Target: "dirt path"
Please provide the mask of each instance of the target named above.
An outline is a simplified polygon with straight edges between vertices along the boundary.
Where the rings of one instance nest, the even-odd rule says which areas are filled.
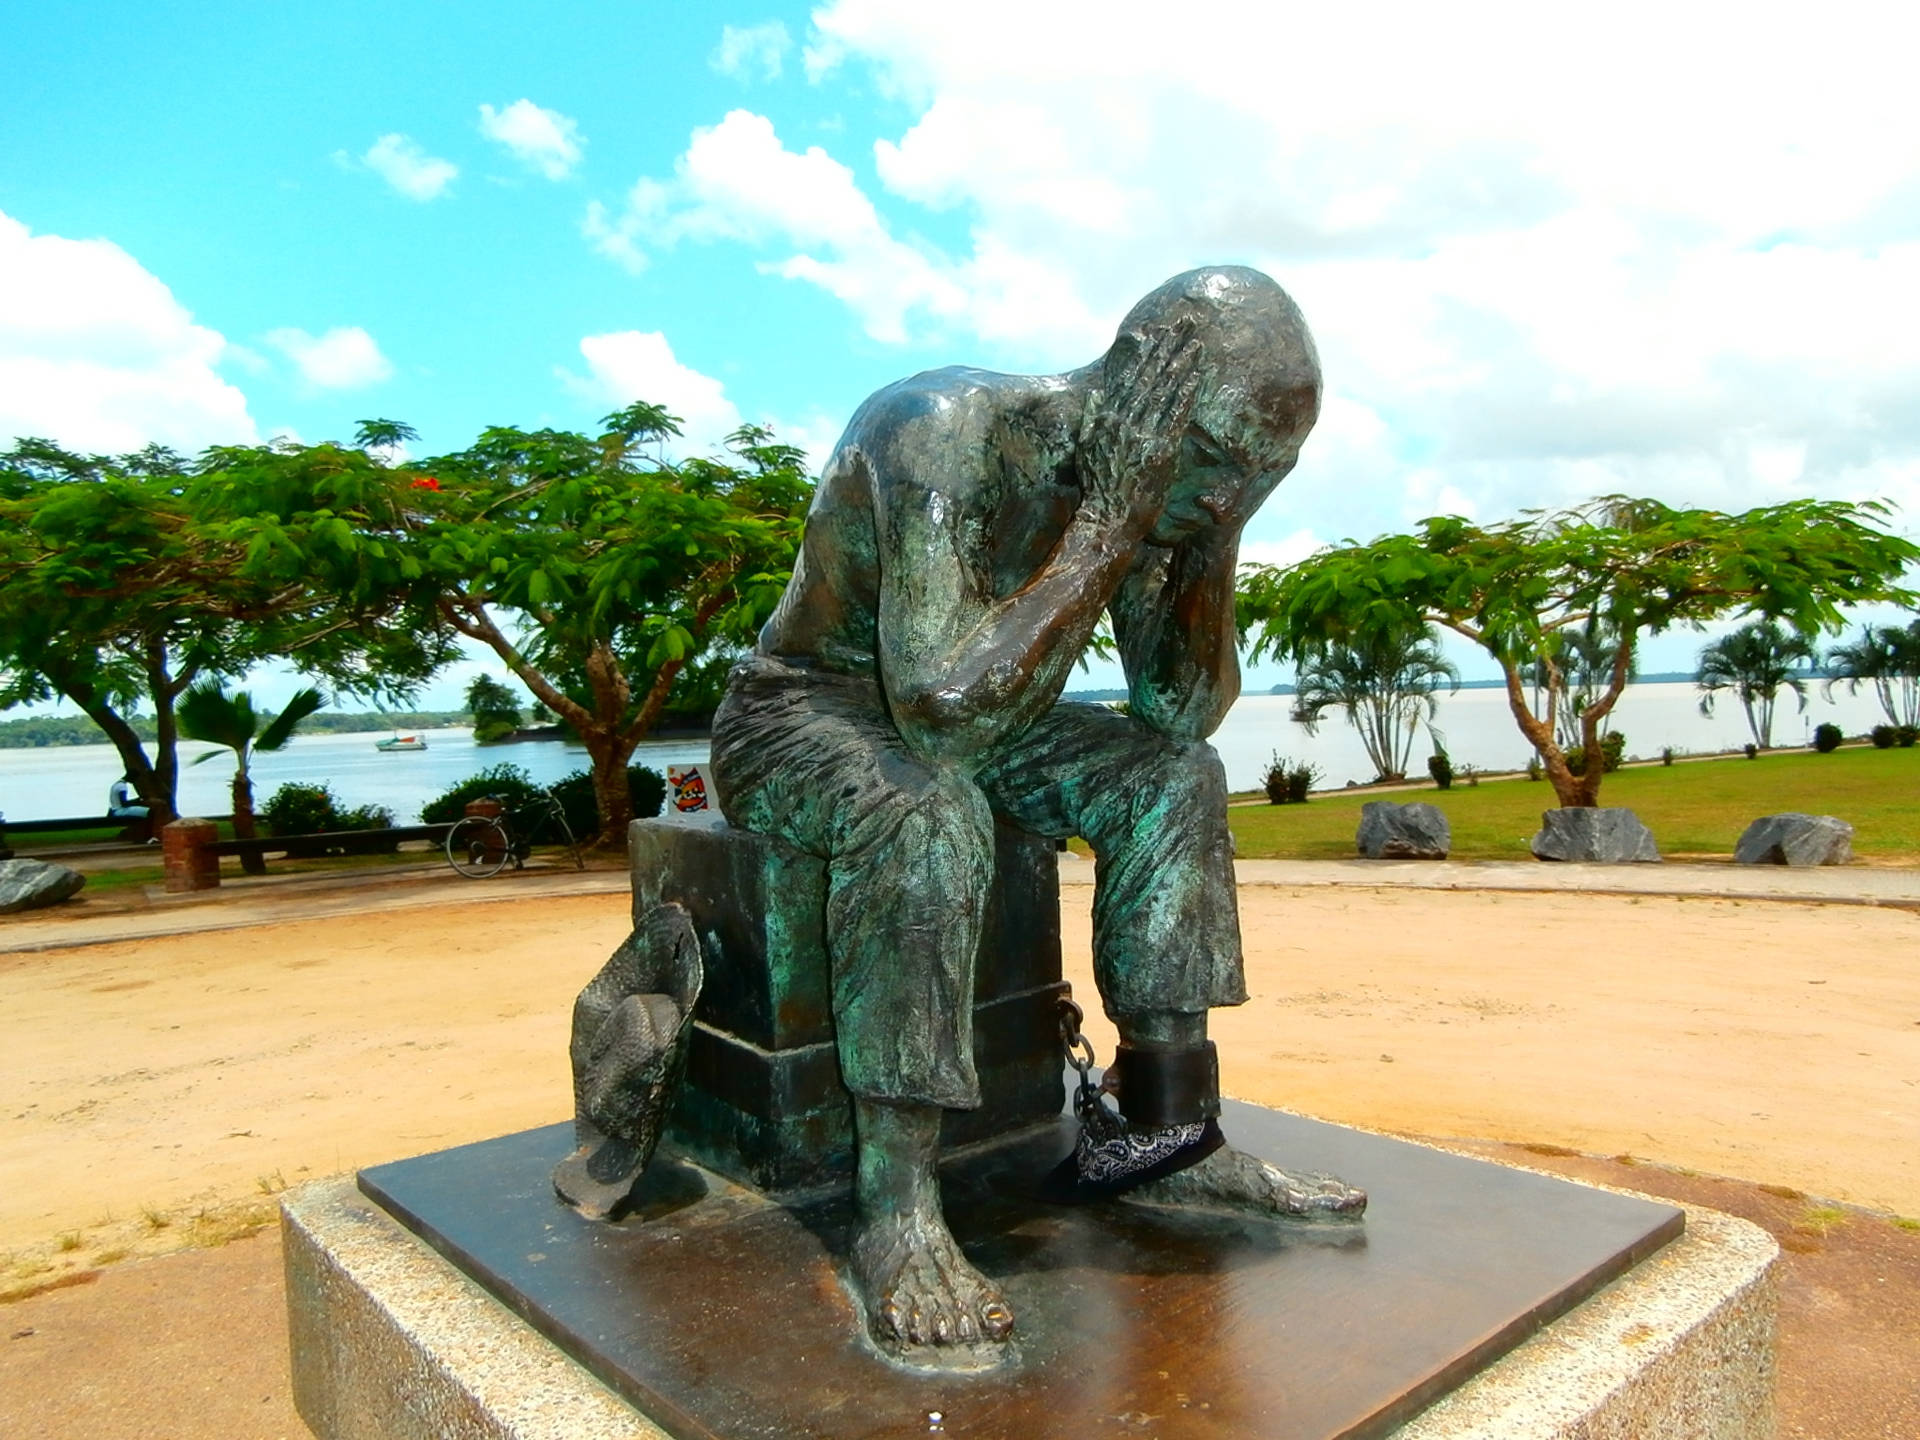
[[[622,894],[363,915],[1,957],[0,1293],[95,1278],[1,1306],[0,1434],[215,1437],[300,1435],[289,1427],[272,1237],[130,1265],[126,1256],[240,1236],[268,1221],[279,1185],[562,1118],[570,1108],[564,1052],[568,1003],[627,928]],[[1232,1094],[1380,1129],[1639,1157],[1679,1169],[1607,1166],[1612,1183],[1717,1186],[1682,1170],[1745,1177],[1714,1204],[1753,1208],[1791,1243],[1789,1316],[1800,1315],[1783,1395],[1801,1396],[1783,1433],[1844,1439],[1920,1434],[1912,1355],[1920,1353],[1920,1236],[1879,1218],[1828,1210],[1794,1191],[1920,1216],[1920,918],[1903,910],[1694,900],[1253,887],[1242,890],[1253,1002],[1218,1019],[1225,1085]],[[1088,996],[1086,888],[1069,888],[1065,911],[1071,977]]]

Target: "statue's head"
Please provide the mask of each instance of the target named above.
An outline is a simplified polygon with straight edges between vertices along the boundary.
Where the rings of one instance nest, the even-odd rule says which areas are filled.
[[[1210,524],[1242,526],[1292,467],[1318,413],[1322,385],[1317,354],[1301,313],[1283,289],[1268,276],[1247,267],[1223,266],[1192,270],[1164,283],[1139,302],[1124,319],[1103,366],[1109,384],[1124,382],[1128,358],[1160,334],[1183,325],[1191,326],[1201,351],[1199,392],[1181,449],[1180,472],[1152,540],[1169,544]]]

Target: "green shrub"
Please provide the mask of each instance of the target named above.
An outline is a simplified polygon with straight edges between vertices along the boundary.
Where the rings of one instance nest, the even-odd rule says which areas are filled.
[[[1920,738],[1920,727],[1909,725],[1903,725],[1896,728],[1895,733],[1896,743],[1903,748],[1912,748]]]
[[[596,833],[600,825],[590,771],[580,769],[563,778],[551,788],[560,801],[569,826],[577,837],[586,838]],[[637,765],[629,767],[627,774],[630,800],[635,818],[650,818],[659,814],[665,802],[666,784],[663,776],[649,767]]]
[[[1263,775],[1263,787],[1271,803],[1276,805],[1290,802],[1289,774],[1290,766],[1288,761],[1276,751],[1272,757]]]
[[[422,821],[429,824],[446,823],[460,819],[468,802],[486,798],[496,799],[509,809],[522,807],[538,794],[538,788],[525,768],[509,763],[501,763],[482,770],[453,785],[422,807]]]
[[[258,811],[274,836],[311,834],[332,831],[392,828],[394,822],[393,812],[382,806],[363,806],[344,810],[328,785],[285,782],[266,801]]]
[[[498,799],[510,812],[522,809],[542,790],[523,767],[504,762],[481,771],[451,787],[422,808],[424,823],[445,823],[460,818],[469,802],[484,798]],[[598,832],[599,823],[590,770],[580,769],[568,774],[550,787],[576,837],[584,839]],[[639,765],[628,767],[628,788],[635,817],[647,819],[660,813],[667,789],[662,775],[648,767]],[[534,841],[557,841],[559,837],[535,832]]]
[[[1819,753],[1831,753],[1843,743],[1844,735],[1839,725],[1829,722],[1823,722],[1814,729],[1813,746]]]
[[[1287,791],[1289,803],[1307,804],[1312,786],[1320,776],[1321,772],[1318,767],[1304,763],[1287,770]]]
[[[1625,736],[1623,732],[1614,731],[1603,737],[1600,745],[1603,774],[1618,771],[1624,759]],[[1574,746],[1564,753],[1570,772],[1576,776],[1584,776],[1586,768],[1586,752],[1583,746]]]
[[[473,739],[476,744],[486,744],[495,743],[511,737],[517,733],[520,727],[512,720],[490,717],[482,719],[476,718],[473,728]]]
[[[328,785],[285,782],[261,806],[258,813],[273,835],[305,834],[338,829],[338,801]]]
[[[1426,766],[1437,788],[1444,791],[1450,789],[1454,775],[1453,767],[1447,754],[1443,751],[1430,756]]]
[[[1873,726],[1869,733],[1869,737],[1873,746],[1879,749],[1893,748],[1896,743],[1897,735],[1896,728],[1890,725],[1881,724]]]

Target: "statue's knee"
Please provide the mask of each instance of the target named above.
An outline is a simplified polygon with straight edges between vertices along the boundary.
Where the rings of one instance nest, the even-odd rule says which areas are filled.
[[[900,841],[916,853],[932,857],[954,867],[954,880],[983,885],[991,869],[994,839],[992,814],[983,793],[969,781],[959,776],[940,774],[931,777],[909,797],[901,823]]]

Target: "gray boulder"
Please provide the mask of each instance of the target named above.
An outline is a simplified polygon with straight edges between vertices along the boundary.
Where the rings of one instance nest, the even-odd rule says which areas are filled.
[[[1531,840],[1531,851],[1537,859],[1611,864],[1624,863],[1658,863],[1661,858],[1650,830],[1627,808],[1562,808],[1543,811],[1542,828]]]
[[[1833,816],[1789,812],[1757,818],[1743,833],[1734,849],[1737,864],[1779,864],[1797,867],[1846,864],[1853,859],[1851,841],[1853,826]]]
[[[1435,806],[1424,802],[1398,803],[1387,801],[1373,801],[1365,803],[1356,836],[1357,849],[1364,857],[1378,859],[1446,859],[1450,848],[1450,826],[1445,814]]]
[[[32,859],[17,858],[0,861],[0,913],[11,913],[52,905],[71,898],[84,886],[85,878],[82,874],[66,867]]]

